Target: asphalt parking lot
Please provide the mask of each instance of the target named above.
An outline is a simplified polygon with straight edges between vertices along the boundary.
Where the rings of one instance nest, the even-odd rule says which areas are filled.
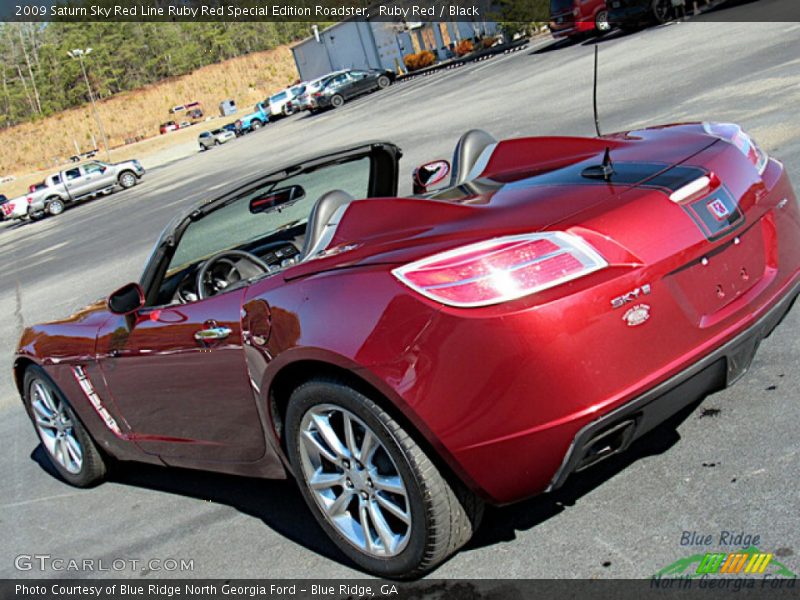
[[[137,277],[159,231],[177,211],[271,168],[309,154],[370,139],[388,139],[404,148],[400,192],[410,192],[412,167],[427,160],[448,157],[461,133],[478,126],[499,137],[561,134],[594,136],[591,90],[594,42],[551,46],[539,41],[524,51],[411,80],[318,116],[295,116],[219,148],[152,170],[139,187],[72,208],[59,217],[24,225],[0,224],[0,311],[9,317],[0,323],[0,364],[10,368],[13,348],[23,325],[59,317]],[[761,550],[775,553],[788,568],[800,573],[800,532],[796,526],[800,502],[795,474],[799,464],[800,309],[796,308],[762,346],[748,375],[734,387],[705,399],[704,404],[643,439],[630,452],[576,478],[556,494],[488,512],[482,528],[468,547],[434,572],[433,577],[583,578],[594,577],[645,577],[699,549],[679,545],[683,530],[718,536],[723,530],[761,536]],[[76,490],[58,481],[43,466],[43,453],[15,395],[10,376],[0,380],[0,436],[8,448],[0,468],[0,537],[0,578],[58,576],[66,573],[17,570],[14,558],[20,554],[113,560],[192,559],[192,572],[127,569],[115,573],[71,572],[66,575],[86,577],[112,574],[135,577],[365,577],[345,561],[312,520],[293,484],[134,466],[123,469],[113,481],[92,490]],[[800,101],[800,24],[713,23],[700,19],[600,41],[599,103],[602,129],[607,132],[667,122],[728,119],[743,124],[768,152],[784,161],[794,181],[800,182],[800,128],[795,113]]]

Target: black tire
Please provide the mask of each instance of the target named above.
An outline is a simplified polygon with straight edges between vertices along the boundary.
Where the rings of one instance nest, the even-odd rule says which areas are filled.
[[[341,107],[345,102],[344,98],[340,94],[336,94],[331,97],[330,102],[330,106],[335,109]]]
[[[218,140],[215,140],[214,145],[216,146],[220,146],[221,144],[222,143]]]
[[[257,120],[254,120],[251,124],[250,129],[251,127],[251,131],[255,131],[259,129],[262,125],[261,121]]]
[[[612,27],[608,19],[608,10],[600,10],[595,17],[595,30],[598,35],[602,35],[610,31]]]
[[[30,221],[33,222],[43,219],[47,214],[43,211],[34,211],[29,208],[27,216]]]
[[[378,77],[377,82],[378,89],[384,89],[390,85],[391,85],[391,82],[388,76],[384,75],[380,75],[382,76]]]
[[[282,109],[282,113],[284,117],[286,117],[290,116],[295,113],[292,109],[285,105]]]
[[[478,526],[483,513],[483,503],[459,481],[449,481],[402,426],[372,400],[344,383],[333,379],[315,379],[302,384],[292,393],[286,413],[285,440],[289,457],[302,494],[317,521],[336,545],[354,562],[367,571],[378,576],[405,579],[419,577],[447,559],[469,540]],[[376,436],[395,465],[407,492],[411,523],[406,544],[398,554],[387,558],[368,554],[347,540],[322,512],[311,493],[303,470],[299,448],[301,428],[304,416],[311,410],[323,404],[340,407],[353,414],[369,427],[372,434]]]
[[[24,380],[24,403],[36,431],[39,436],[44,452],[53,468],[63,480],[73,486],[82,488],[94,486],[104,480],[107,472],[107,465],[103,456],[62,392],[42,368],[36,366],[31,366],[25,371]],[[46,386],[52,393],[54,398],[63,405],[64,410],[70,421],[74,439],[79,443],[82,454],[82,462],[80,470],[75,473],[68,471],[51,452],[45,442],[43,435],[35,423],[35,417],[32,401],[34,393],[33,388],[36,382]]]
[[[53,216],[57,216],[64,212],[65,206],[64,202],[59,198],[52,198],[46,202],[45,207],[45,211],[48,215]]]
[[[654,24],[662,24],[668,21],[671,15],[671,4],[670,0],[652,0],[651,11],[651,19]]]
[[[127,170],[120,173],[118,177],[118,182],[120,186],[124,189],[129,189],[133,187],[137,184],[138,180],[136,176],[132,171]]]

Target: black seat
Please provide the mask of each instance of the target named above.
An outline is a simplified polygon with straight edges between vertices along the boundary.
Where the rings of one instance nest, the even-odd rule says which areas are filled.
[[[450,185],[455,186],[464,183],[481,156],[487,148],[497,143],[497,140],[487,132],[479,129],[474,129],[466,132],[459,140],[455,148],[452,164],[452,171]]]
[[[301,261],[321,249],[316,247],[324,237],[326,230],[330,229],[332,233],[339,220],[331,221],[339,209],[355,199],[349,194],[341,190],[332,190],[322,195],[315,204],[310,214],[306,230]]]

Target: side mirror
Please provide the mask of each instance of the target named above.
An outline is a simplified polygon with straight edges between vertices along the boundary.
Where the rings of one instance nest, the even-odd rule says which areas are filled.
[[[450,173],[451,166],[447,160],[437,160],[422,165],[416,169],[413,174],[413,194],[422,194],[427,192],[430,187],[443,181]]]
[[[108,308],[112,313],[120,315],[129,315],[143,308],[145,304],[145,298],[143,288],[137,283],[130,283],[123,286],[111,294],[107,301]]]
[[[293,203],[305,197],[305,191],[303,187],[299,185],[292,185],[287,187],[276,189],[262,195],[258,195],[250,200],[249,205],[250,212],[254,214],[268,212]]]

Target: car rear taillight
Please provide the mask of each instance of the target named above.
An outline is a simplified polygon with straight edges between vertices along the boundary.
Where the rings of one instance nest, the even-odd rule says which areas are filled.
[[[739,125],[730,123],[703,123],[704,128],[707,133],[733,145],[754,165],[760,176],[764,171],[768,163],[769,157],[743,129]]]
[[[422,295],[446,305],[460,307],[478,307],[501,303],[532,294],[570,281],[606,267],[608,263],[584,240],[574,235],[562,232],[541,233],[507,236],[457,248],[394,269],[392,273],[400,281]]]
[[[27,202],[28,204],[32,204],[33,198],[31,197],[27,197]]]

